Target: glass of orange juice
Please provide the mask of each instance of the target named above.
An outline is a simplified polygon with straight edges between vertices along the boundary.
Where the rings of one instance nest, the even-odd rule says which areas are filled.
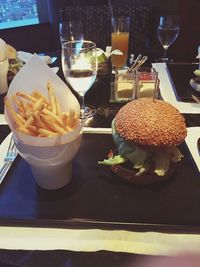
[[[112,66],[116,68],[122,68],[125,66],[126,66],[128,55],[129,38],[130,22],[130,17],[126,17],[123,16],[119,17],[114,17],[111,19],[112,27],[111,40],[112,50],[118,49],[124,54],[122,55],[112,55],[111,59],[112,63]]]

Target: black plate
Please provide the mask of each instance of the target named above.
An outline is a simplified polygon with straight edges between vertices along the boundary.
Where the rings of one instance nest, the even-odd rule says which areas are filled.
[[[108,267],[131,267],[138,267],[138,262],[142,266],[149,266],[149,262],[155,265],[161,261],[163,264],[168,262],[168,265],[172,266],[172,262],[168,258],[167,256],[153,256],[134,254],[132,253],[116,252],[107,251],[89,252],[59,250],[47,251],[42,251],[34,250],[36,251],[24,250],[0,250],[0,267],[12,267],[27,266],[25,267],[35,266],[42,267],[40,266],[57,267],[61,267],[65,266],[70,267]]]
[[[0,128],[0,143],[4,142],[3,141],[10,132],[10,130],[8,126],[6,125],[1,125]]]
[[[102,166],[98,166],[97,161],[105,158],[109,149],[113,147],[113,143],[111,135],[94,134],[84,134],[81,148],[73,163],[73,178],[68,186],[60,190],[50,191],[39,188],[36,184],[29,167],[19,156],[0,187],[0,225],[30,226],[53,227],[91,228],[96,227],[106,229],[124,229],[159,230],[160,228],[169,231],[184,229],[190,230],[193,229],[198,230],[200,227],[200,176],[184,144],[182,150],[185,156],[182,162],[178,165],[174,176],[168,181],[161,184],[143,187],[139,187],[125,183],[110,172],[109,168]]]
[[[177,101],[179,101],[193,103],[195,102],[191,95],[193,95],[198,96],[196,97],[200,98],[200,92],[195,91],[191,86],[189,83],[190,79],[195,77],[194,76],[196,75],[192,72],[200,66],[197,64],[179,64],[173,63],[175,64],[167,64],[169,77],[171,81]],[[186,123],[188,127],[196,126],[200,126],[200,114],[185,114]]]
[[[189,83],[190,79],[195,77],[194,73],[192,72],[196,69],[198,69],[199,65],[197,64],[167,64],[169,76],[170,76],[174,91],[178,101],[187,102],[194,102],[191,95],[195,95],[199,97],[200,97],[200,93],[194,90]]]

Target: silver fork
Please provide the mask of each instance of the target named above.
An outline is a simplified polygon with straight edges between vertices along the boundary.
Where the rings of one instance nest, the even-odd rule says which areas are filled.
[[[194,95],[192,93],[192,98],[198,103],[200,103],[200,99]]]
[[[4,163],[1,169],[0,170],[0,183],[2,182],[4,178],[7,173],[7,172],[11,166],[17,155],[17,151],[16,147],[14,143],[13,136],[12,136],[10,140],[10,141],[6,155],[4,159]]]

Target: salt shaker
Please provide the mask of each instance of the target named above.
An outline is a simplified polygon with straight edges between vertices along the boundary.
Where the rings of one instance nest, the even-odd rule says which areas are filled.
[[[8,89],[7,74],[8,74],[9,64],[8,60],[6,56],[6,45],[5,41],[0,38],[0,94],[6,93]]]

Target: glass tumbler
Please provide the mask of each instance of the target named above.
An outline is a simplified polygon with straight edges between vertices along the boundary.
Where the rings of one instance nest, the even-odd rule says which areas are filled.
[[[137,85],[136,94],[136,98],[159,98],[159,83],[158,74],[153,67],[140,67],[136,72],[136,81]]]
[[[112,50],[118,49],[124,54],[122,55],[112,55],[111,60],[112,62],[112,66],[116,68],[121,68],[125,66],[126,66],[127,62],[128,54],[129,41],[130,21],[130,17],[126,17],[122,16],[120,17],[113,17],[111,20],[111,30],[112,28],[111,36],[111,40]]]

